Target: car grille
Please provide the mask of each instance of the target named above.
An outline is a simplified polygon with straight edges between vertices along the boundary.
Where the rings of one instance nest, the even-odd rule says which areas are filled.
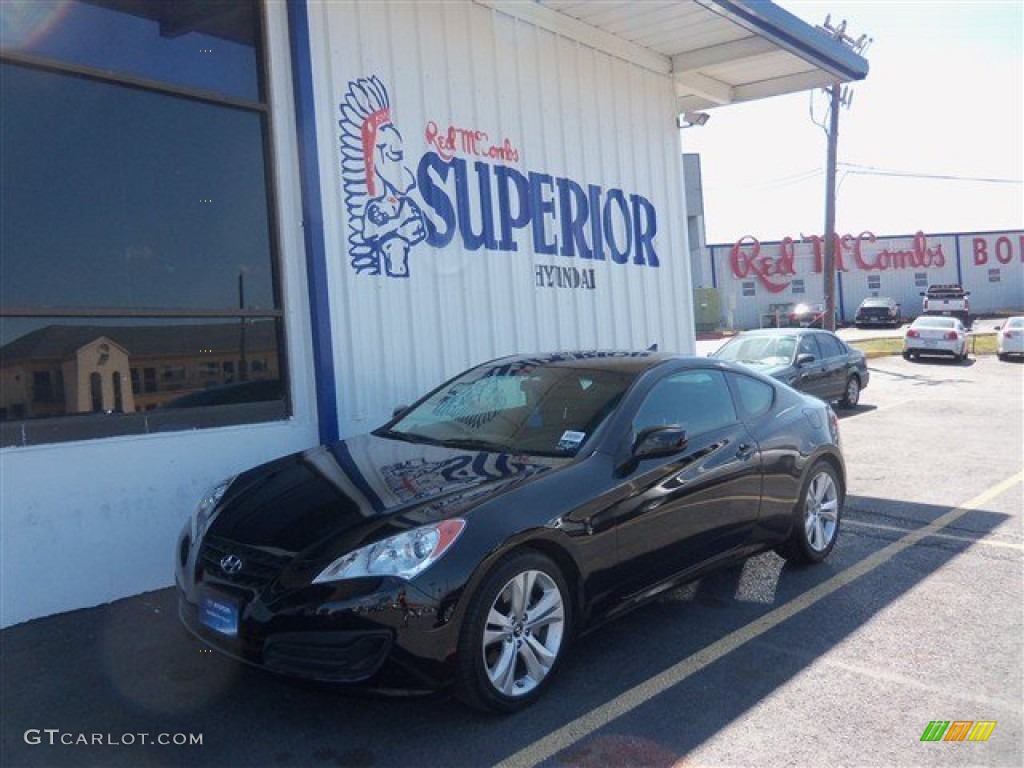
[[[356,682],[366,680],[378,670],[389,652],[391,644],[391,634],[386,631],[279,633],[267,638],[263,652],[263,663],[268,668],[281,673],[325,681],[340,682]]]
[[[271,583],[281,572],[291,559],[291,555],[268,552],[267,550],[243,544],[215,536],[207,536],[203,543],[200,555],[201,568],[205,575],[222,582],[258,591]],[[233,556],[242,562],[238,572],[230,573],[220,565],[228,556]]]

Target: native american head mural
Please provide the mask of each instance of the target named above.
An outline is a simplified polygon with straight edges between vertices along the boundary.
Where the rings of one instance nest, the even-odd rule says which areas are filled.
[[[399,278],[409,277],[409,250],[426,236],[422,211],[410,194],[416,186],[414,173],[406,166],[402,135],[392,120],[389,96],[382,82],[375,76],[352,81],[339,107],[341,115],[339,122],[344,196],[349,216],[349,252],[351,265],[355,272]]]

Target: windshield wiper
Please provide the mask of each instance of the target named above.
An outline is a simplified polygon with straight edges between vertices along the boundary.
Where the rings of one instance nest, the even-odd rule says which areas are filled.
[[[432,441],[437,444],[445,447],[460,448],[492,452],[508,452],[508,446],[499,444],[493,442],[471,438],[450,438]]]
[[[405,432],[401,432],[390,429],[382,429],[374,432],[375,435],[382,437],[399,440],[412,443],[440,444],[442,442],[416,433]]]
[[[415,433],[397,431],[390,429],[381,429],[373,433],[378,436],[413,443],[433,445],[452,448],[463,448],[471,450],[479,450],[493,452],[508,452],[508,447],[489,441],[471,438],[434,438]]]

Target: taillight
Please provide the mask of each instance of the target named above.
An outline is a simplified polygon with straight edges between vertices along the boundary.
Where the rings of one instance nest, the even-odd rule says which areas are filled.
[[[958,333],[955,331],[950,331],[944,335],[944,340],[952,340],[954,341],[958,339]]]
[[[920,333],[912,328],[907,330],[907,337],[912,338],[920,338]]]
[[[1004,331],[1004,338],[1013,338],[1015,334],[1011,331]]]

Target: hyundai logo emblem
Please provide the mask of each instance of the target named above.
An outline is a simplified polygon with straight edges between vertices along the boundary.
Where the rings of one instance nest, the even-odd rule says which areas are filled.
[[[231,554],[225,556],[220,560],[219,564],[222,571],[227,574],[232,575],[236,574],[241,571],[243,564],[242,560],[238,556]]]

